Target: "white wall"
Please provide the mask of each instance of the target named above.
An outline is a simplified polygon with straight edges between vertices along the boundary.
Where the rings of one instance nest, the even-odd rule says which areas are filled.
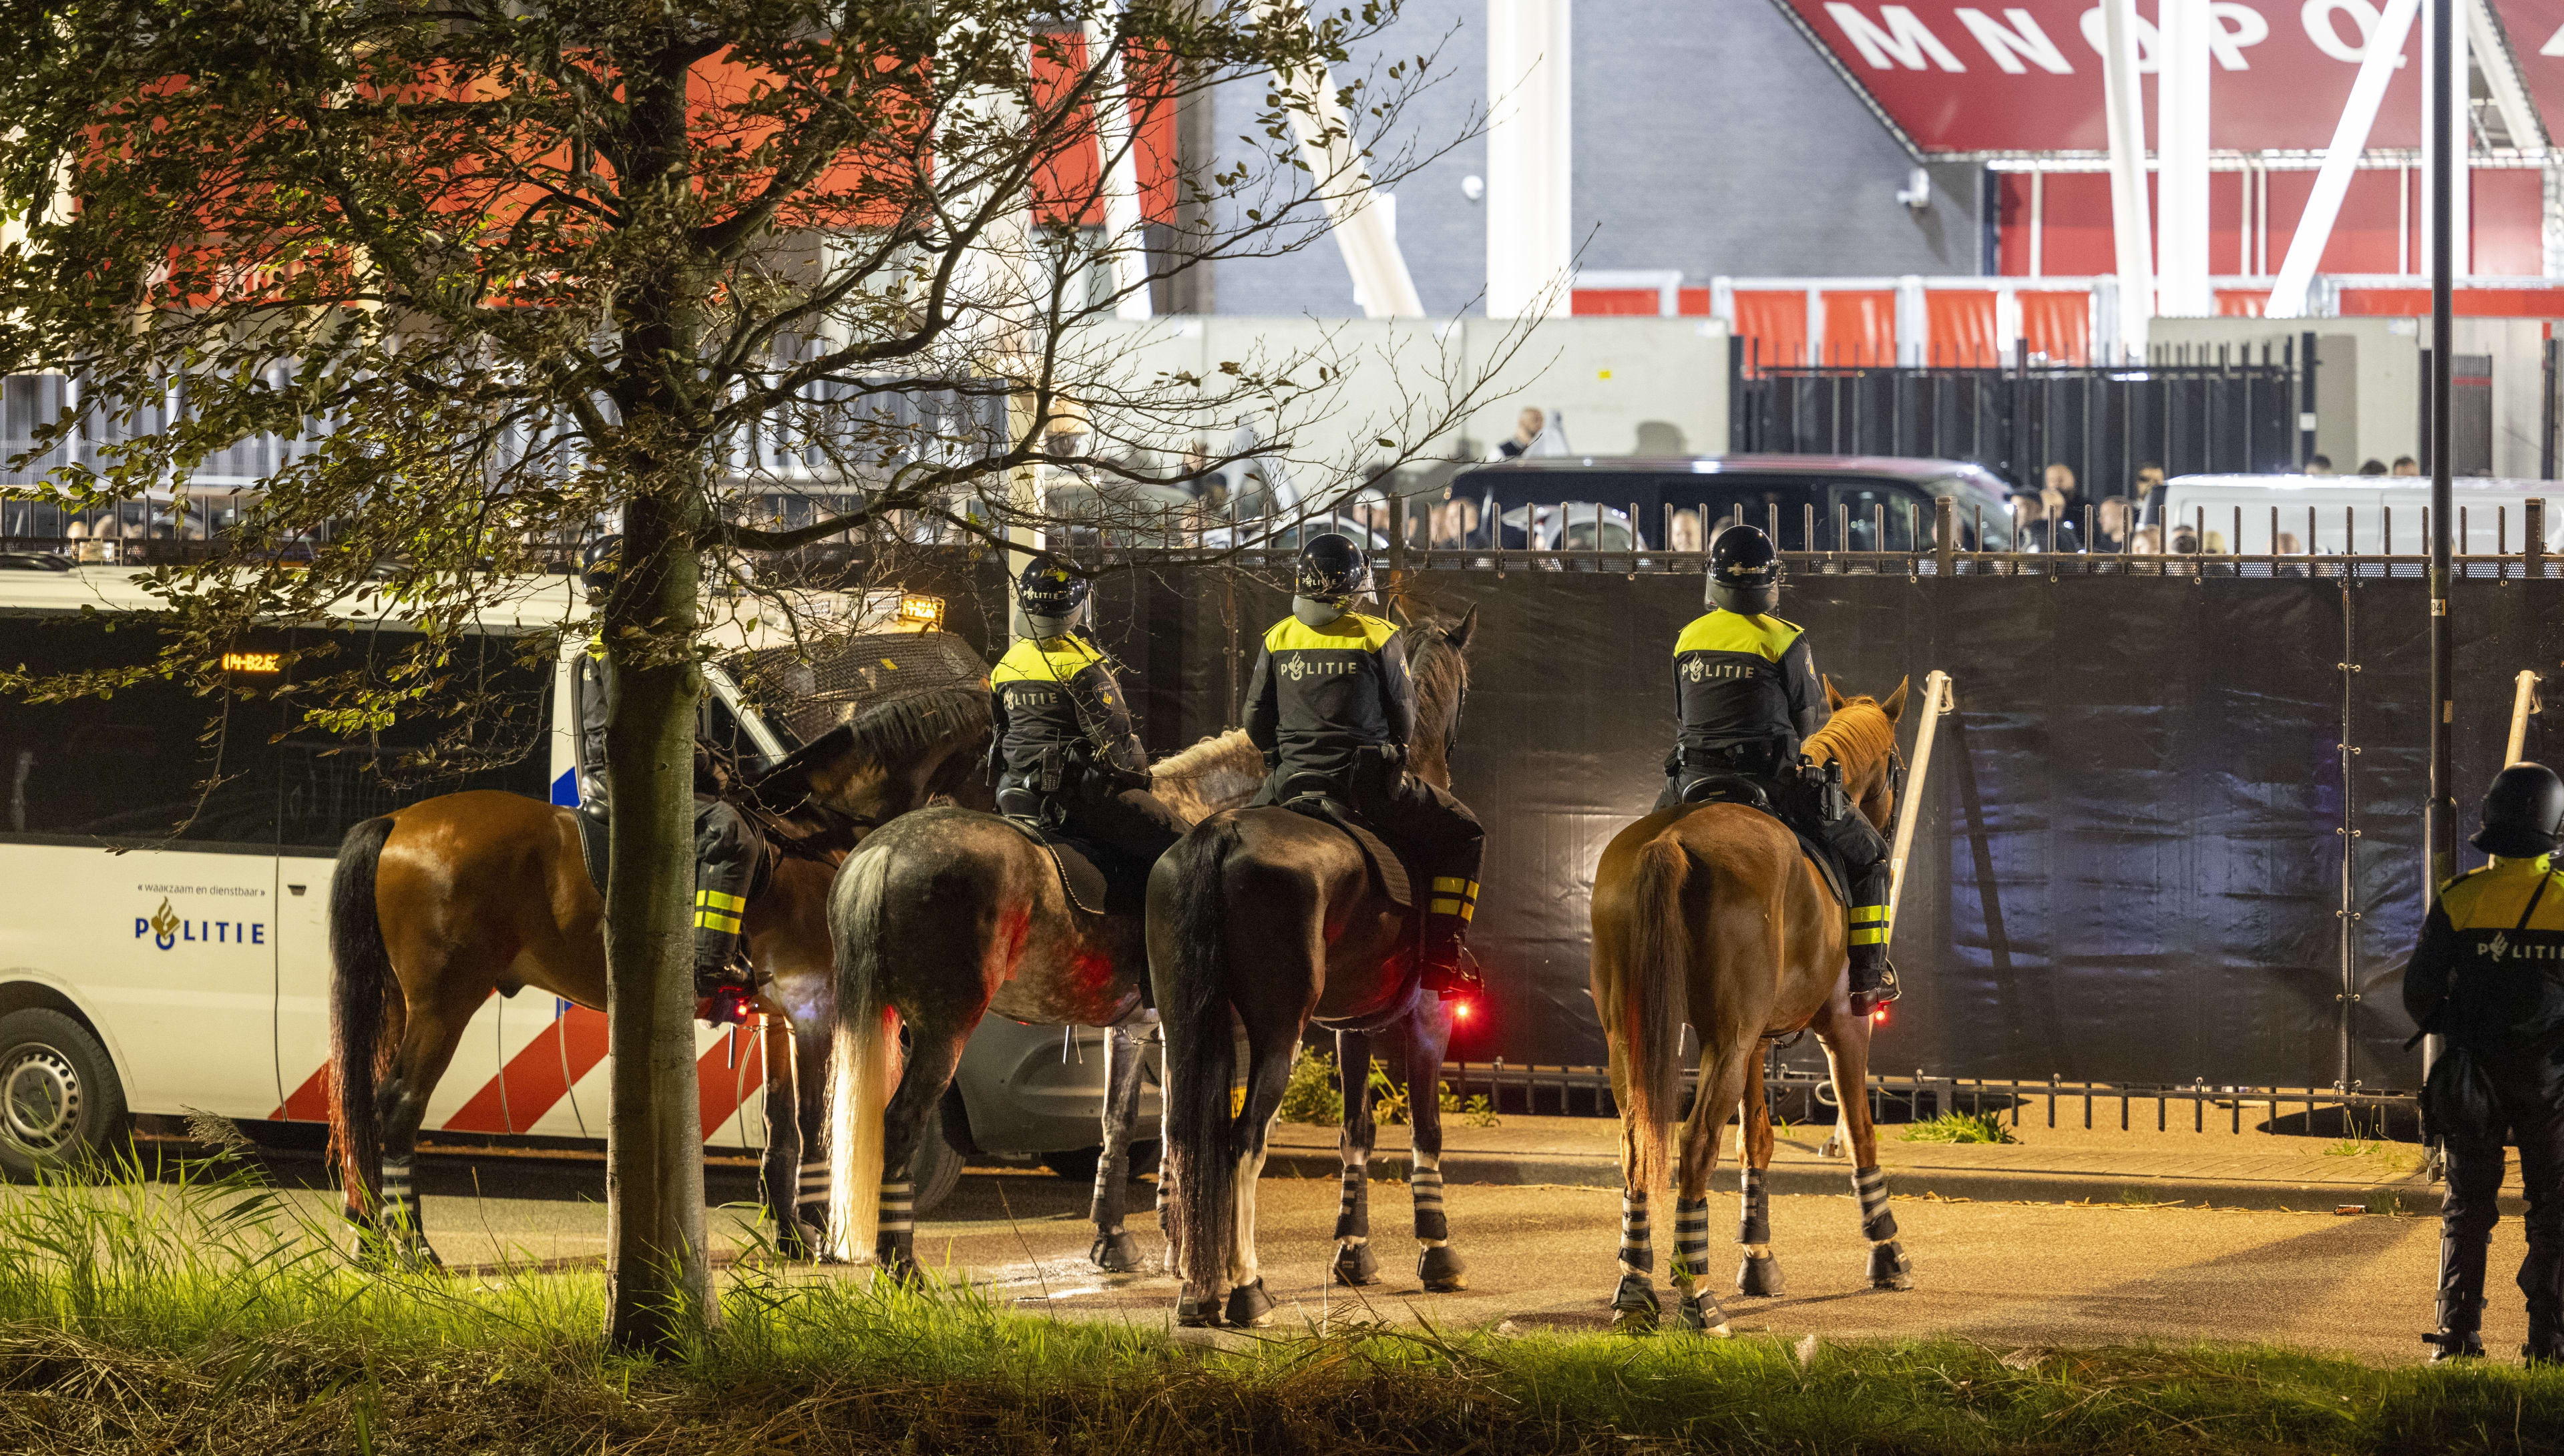
[[[2216,347],[2250,348],[2256,358],[2265,344],[2276,358],[2279,348],[2309,331],[2317,333],[2316,448],[2343,474],[2352,474],[2365,459],[2391,462],[2400,455],[2419,456],[2420,367],[2418,330],[2413,319],[2372,317],[2287,319],[2218,318],[2154,318],[2150,327],[2151,343],[2166,348],[2191,347],[2213,357]]]

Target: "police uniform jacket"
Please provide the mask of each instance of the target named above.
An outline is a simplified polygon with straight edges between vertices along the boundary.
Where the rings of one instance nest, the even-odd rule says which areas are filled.
[[[1294,615],[1275,624],[1264,635],[1247,694],[1246,731],[1271,764],[1290,771],[1322,774],[1340,779],[1357,771],[1364,748],[1405,744],[1413,723],[1413,691],[1404,641],[1394,623],[1350,611],[1324,627],[1310,627]]]
[[[1129,772],[1146,773],[1147,755],[1137,736],[1127,704],[1104,653],[1078,634],[1016,641],[990,674],[993,716],[990,763],[1000,776],[1029,783],[1038,781],[1046,751],[1087,743],[1098,760]]]
[[[2554,1044],[2564,1037],[2564,878],[2546,857],[2501,859],[2450,882],[2433,906],[2404,977],[2404,1002],[2416,1021],[2474,1051],[2487,1054]]]
[[[1720,609],[1693,620],[1680,635],[1673,651],[1679,750],[1687,760],[1743,744],[1782,740],[1790,751],[1821,725],[1826,710],[1802,627],[1773,615],[1744,615]]]

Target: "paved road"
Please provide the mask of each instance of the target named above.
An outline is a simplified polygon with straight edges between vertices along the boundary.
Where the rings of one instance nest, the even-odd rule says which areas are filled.
[[[1754,1301],[1723,1295],[1737,1333],[1866,1338],[1950,1336],[2012,1347],[2189,1340],[2285,1342],[2387,1363],[2420,1358],[2436,1258],[2436,1220],[2421,1217],[1899,1198],[1896,1208],[1917,1273],[1913,1292],[1870,1292],[1850,1197],[1810,1194],[1774,1198],[1775,1244],[1790,1281],[1784,1297]],[[1389,1279],[1371,1291],[1334,1290],[1325,1279],[1336,1196],[1333,1179],[1268,1177],[1259,1196],[1267,1284],[1283,1303],[1282,1322],[1425,1318],[1453,1326],[1602,1331],[1614,1275],[1617,1195],[1596,1187],[1453,1185],[1448,1192],[1456,1244],[1468,1257],[1473,1287],[1463,1295],[1425,1296],[1414,1281],[1403,1186],[1376,1182],[1373,1214]],[[1107,1278],[1086,1265],[1085,1189],[1044,1172],[972,1171],[952,1200],[919,1228],[919,1254],[1030,1310],[1162,1324],[1173,1301],[1173,1283],[1159,1273]],[[426,1215],[449,1262],[483,1261],[501,1247],[544,1259],[601,1253],[604,1217],[592,1199],[471,1197],[430,1196]],[[2517,1222],[2506,1219],[2495,1235],[2488,1346],[2515,1352],[2524,1320],[2507,1276],[2522,1254]],[[1732,1267],[1733,1193],[1713,1194],[1714,1262]],[[716,1235],[736,1247],[739,1222],[719,1216]]]

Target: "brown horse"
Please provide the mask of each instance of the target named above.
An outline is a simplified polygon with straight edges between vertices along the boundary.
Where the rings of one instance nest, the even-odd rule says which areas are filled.
[[[1680,1149],[1673,1272],[1684,1326],[1723,1335],[1729,1327],[1705,1286],[1708,1182],[1730,1114],[1744,1105],[1740,1292],[1777,1295],[1783,1284],[1770,1245],[1765,1177],[1774,1144],[1759,1049],[1767,1039],[1813,1027],[1826,1050],[1855,1163],[1852,1177],[1876,1288],[1911,1287],[1877,1157],[1865,1083],[1871,1022],[1848,1008],[1845,916],[1788,828],[1761,810],[1723,802],[1653,812],[1616,834],[1600,859],[1592,900],[1592,991],[1608,1043],[1614,1097],[1622,1111],[1624,1190],[1619,1283],[1612,1302],[1616,1327],[1643,1332],[1657,1323],[1647,1206],[1666,1181],[1665,1144],[1680,1095],[1680,1041],[1687,1021],[1700,1039],[1697,1086]],[[1840,761],[1847,792],[1870,823],[1884,830],[1894,809],[1895,726],[1906,701],[1903,683],[1886,701],[1842,698],[1826,683],[1831,718],[1803,747],[1814,761]]]
[[[348,832],[335,867],[329,904],[332,1069],[329,1121],[348,1216],[364,1238],[386,1237],[400,1257],[432,1261],[410,1180],[415,1142],[431,1096],[472,1017],[495,991],[533,986],[582,1006],[603,1008],[607,992],[602,902],[586,870],[573,811],[503,791],[476,791],[435,797],[359,823]],[[797,1215],[801,1129],[817,1127],[832,967],[823,907],[837,864],[862,834],[938,795],[983,795],[975,768],[990,726],[984,688],[967,686],[921,692],[872,709],[812,746],[800,801],[775,807],[782,858],[743,926],[767,995],[790,1019],[799,1056],[768,1058],[765,1195],[783,1253],[803,1253],[810,1243]]]
[[[840,1025],[831,1121],[832,1250],[845,1258],[871,1246],[880,1267],[901,1280],[915,1280],[912,1163],[970,1034],[989,1011],[1026,1021],[1107,1028],[1107,1092],[1093,1211],[1098,1236],[1090,1257],[1106,1272],[1128,1272],[1140,1266],[1135,1241],[1124,1227],[1129,1161],[1141,1077],[1144,957],[1141,917],[1090,912],[1070,903],[1051,855],[997,816],[959,808],[931,808],[906,816],[865,841],[839,875],[830,911],[837,949]],[[1187,822],[1247,801],[1261,778],[1261,755],[1241,730],[1204,740],[1152,766],[1151,789]]]
[[[1374,1131],[1368,1096],[1369,1037],[1383,1034],[1396,1044],[1409,1079],[1413,1165],[1410,1182],[1423,1286],[1442,1292],[1466,1285],[1441,1202],[1438,1071],[1451,1026],[1445,1006],[1417,985],[1413,924],[1376,886],[1363,852],[1341,829],[1288,809],[1262,806],[1211,815],[1164,857],[1151,878],[1148,913],[1149,958],[1166,1034],[1166,1145],[1160,1192],[1173,1267],[1183,1281],[1176,1317],[1184,1325],[1264,1325],[1275,1307],[1260,1278],[1254,1235],[1255,1186],[1295,1053],[1311,1020],[1338,1030],[1345,1104],[1344,1176],[1335,1276],[1350,1285],[1377,1281],[1377,1263],[1368,1241],[1367,1172]],[[1475,624],[1474,610],[1452,628],[1412,623],[1407,629],[1418,702],[1406,769],[1447,788],[1447,751],[1466,691],[1465,650]],[[1244,1024],[1250,1062],[1243,1108],[1232,1109],[1233,1016]]]

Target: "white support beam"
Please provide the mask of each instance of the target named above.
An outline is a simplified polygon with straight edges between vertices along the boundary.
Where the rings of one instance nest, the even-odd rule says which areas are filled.
[[[2143,358],[2153,301],[2151,241],[2145,155],[2145,134],[2134,0],[2101,0],[2104,36],[2104,99],[2112,183],[2112,216],[2118,300],[2113,336],[2101,341],[2124,357]]]
[[[1565,283],[1573,262],[1571,198],[1572,146],[1572,0],[1487,0],[1488,97],[1486,234],[1487,266],[1486,312],[1491,318],[1565,312],[1568,305]]]
[[[1275,79],[1305,161],[1367,318],[1423,317],[1423,307],[1396,241],[1389,211],[1379,205],[1361,141],[1355,136],[1324,63],[1314,63],[1294,73],[1276,73]],[[1257,0],[1258,17],[1284,17],[1308,24],[1301,4]]]
[[[2491,13],[2486,0],[2469,0],[2466,15],[2468,39],[2477,70],[2483,75],[2512,145],[2525,149],[2545,145],[2547,137],[2536,107],[2529,101],[2514,52]]]
[[[2320,167],[2305,210],[2300,217],[2263,313],[2270,317],[2307,317],[2307,292],[2324,251],[2350,181],[2360,159],[2390,80],[2412,30],[2420,0],[2387,0]]]
[[[2211,14],[2211,0],[2160,0],[2161,27],[2158,44],[2158,179],[2157,313],[2162,316],[2204,316],[2216,313],[2215,297],[2210,285],[2210,197],[2211,38],[2218,23]]]
[[[2469,152],[2472,132],[2470,112],[2470,51],[2466,24],[2452,26],[2451,74],[2454,81],[2445,115],[2435,114],[2426,74],[2422,88],[2421,194],[2426,200],[2436,194],[2433,158],[2435,127],[2444,123],[2451,126],[2452,174],[2451,178],[2453,274],[2460,279],[2470,273],[2472,254],[2469,231]],[[2421,230],[2419,271],[2427,276],[2435,271],[2434,233],[2426,218]],[[2426,37],[2437,6],[2445,2],[2470,6],[2470,0],[2421,0]]]
[[[1136,155],[1123,66],[1116,42],[1122,10],[1121,0],[1108,0],[1084,25],[1088,64],[1098,70],[1100,82],[1093,104],[1094,126],[1100,151],[1107,246],[1114,279],[1116,317],[1126,320],[1148,320],[1154,313],[1148,286],[1149,268]]]

